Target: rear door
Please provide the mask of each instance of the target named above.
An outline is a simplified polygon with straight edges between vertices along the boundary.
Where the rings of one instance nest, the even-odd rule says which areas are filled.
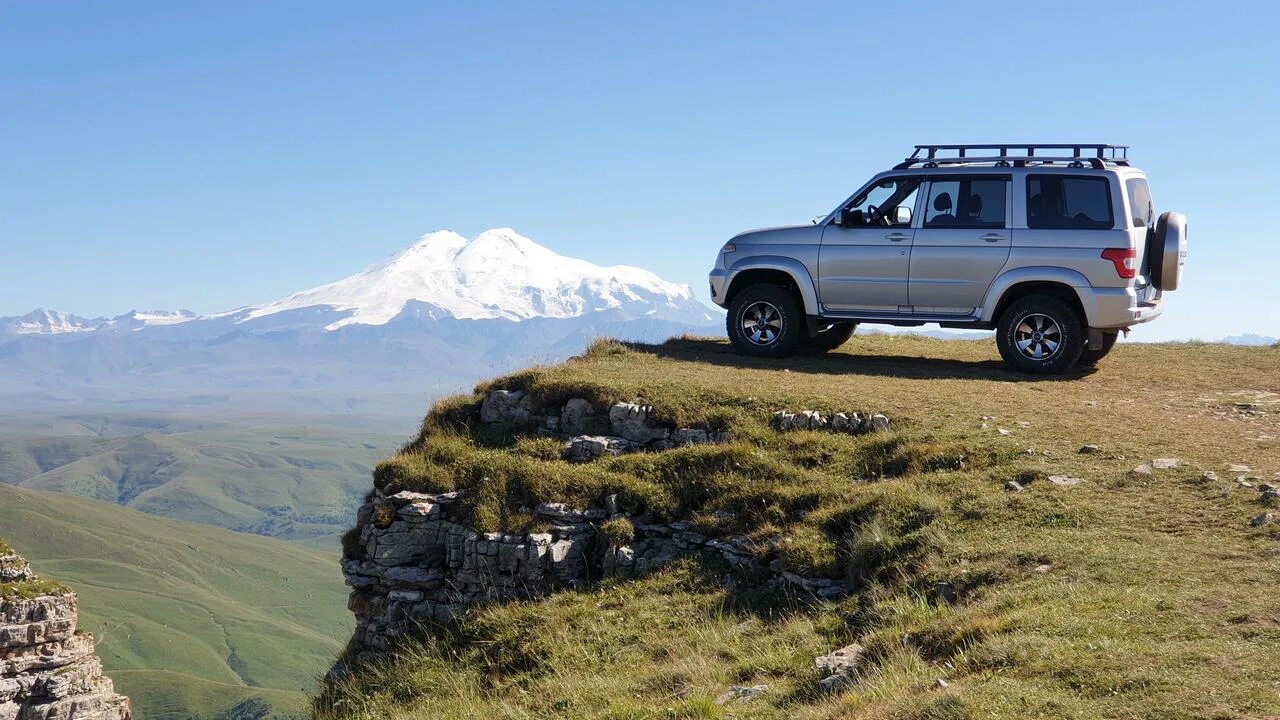
[[[908,305],[908,272],[913,230],[910,216],[916,205],[923,178],[917,177],[884,178],[864,189],[847,206],[852,216],[847,224],[829,224],[824,228],[819,257],[819,296],[824,309],[837,312],[859,312],[896,315]]]
[[[945,175],[929,178],[922,222],[916,231],[910,257],[909,299],[915,313],[933,315],[968,315],[981,305],[987,290],[1009,257],[1011,245],[1010,191],[1011,177],[1002,175],[984,174],[975,176]]]

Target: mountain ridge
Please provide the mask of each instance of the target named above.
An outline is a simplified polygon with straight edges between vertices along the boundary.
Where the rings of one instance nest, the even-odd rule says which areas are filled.
[[[353,325],[387,325],[412,309],[418,318],[424,305],[437,309],[433,316],[464,320],[499,319],[519,322],[536,318],[574,318],[601,312],[620,313],[623,317],[664,319],[680,322],[713,323],[712,309],[695,299],[689,286],[668,282],[646,269],[628,265],[600,266],[581,259],[561,255],[509,228],[494,228],[469,239],[448,229],[422,234],[412,245],[344,278],[288,295],[275,301],[204,314],[181,310],[131,311],[120,316],[88,318],[43,307],[21,316],[0,318],[0,335],[81,335],[102,332],[133,332],[184,324],[206,335],[265,324],[276,325],[289,313],[289,324],[333,331]]]

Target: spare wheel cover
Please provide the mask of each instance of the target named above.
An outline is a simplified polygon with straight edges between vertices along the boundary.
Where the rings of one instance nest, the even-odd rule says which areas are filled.
[[[1160,261],[1160,270],[1159,287],[1163,290],[1170,291],[1177,290],[1181,283],[1182,274],[1188,247],[1187,218],[1180,212],[1167,212],[1161,216],[1159,225],[1163,225],[1164,233],[1158,239],[1162,246]]]

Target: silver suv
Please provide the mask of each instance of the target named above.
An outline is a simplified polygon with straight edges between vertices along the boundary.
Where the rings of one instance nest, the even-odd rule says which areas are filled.
[[[728,310],[727,332],[736,350],[749,356],[780,357],[802,348],[820,351],[836,348],[850,337],[858,323],[918,326],[931,322],[947,328],[995,329],[998,348],[1008,366],[1029,373],[1060,373],[1079,364],[1094,364],[1109,352],[1119,333],[1162,314],[1163,293],[1179,287],[1187,248],[1187,224],[1184,215],[1170,211],[1156,217],[1145,173],[1130,165],[1126,145],[1061,144],[922,145],[905,161],[876,176],[828,215],[807,225],[747,231],[726,242],[710,275],[712,299]]]

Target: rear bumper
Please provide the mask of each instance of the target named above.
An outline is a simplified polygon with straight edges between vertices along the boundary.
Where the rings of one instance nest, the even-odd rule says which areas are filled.
[[[1101,329],[1121,329],[1151,321],[1160,316],[1163,310],[1163,301],[1158,294],[1144,302],[1139,301],[1138,295],[1133,288],[1091,288],[1088,294],[1092,300],[1092,308],[1086,300],[1085,307],[1090,327]]]

